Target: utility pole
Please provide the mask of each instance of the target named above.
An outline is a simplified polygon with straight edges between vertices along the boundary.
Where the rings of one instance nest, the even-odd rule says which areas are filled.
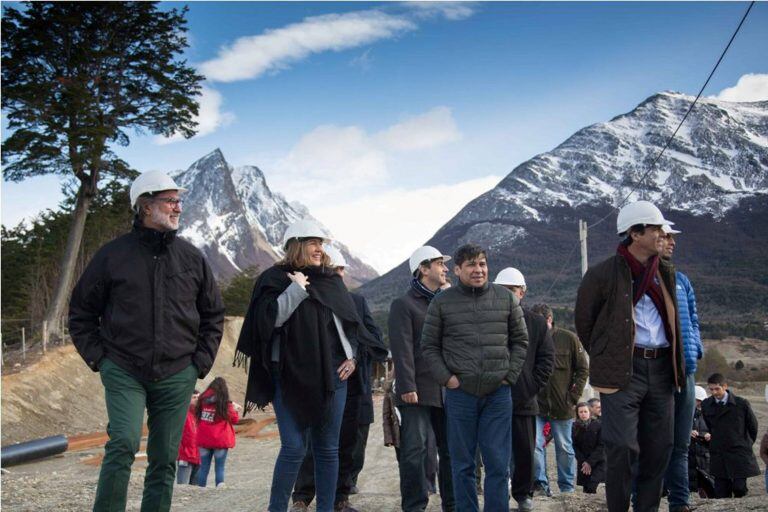
[[[579,220],[579,237],[581,248],[581,270],[582,276],[587,272],[588,268],[587,241],[587,222],[583,220]]]

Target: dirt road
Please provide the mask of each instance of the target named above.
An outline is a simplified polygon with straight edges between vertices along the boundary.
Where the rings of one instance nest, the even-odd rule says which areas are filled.
[[[9,472],[2,477],[2,510],[25,512],[51,511],[62,512],[80,512],[89,509],[93,499],[98,475],[98,468],[81,463],[87,458],[98,454],[101,450],[72,453],[43,461],[9,468]],[[227,462],[226,487],[218,489],[176,485],[172,510],[182,512],[241,511],[266,510],[274,462],[279,448],[278,439],[262,440],[239,438],[237,447],[230,452]],[[352,504],[361,511],[386,512],[399,510],[399,480],[394,450],[383,446],[381,424],[377,406],[377,423],[372,425],[365,466],[359,480],[360,494],[352,497]],[[768,511],[768,501],[761,476],[749,480],[750,496],[742,500],[697,500],[698,511]],[[604,493],[602,485],[597,495],[585,495],[578,491],[575,495],[535,499],[536,510],[541,512],[566,511],[604,511]],[[131,477],[128,510],[138,512],[146,462],[136,461]],[[768,415],[768,406],[756,396],[751,398],[763,426]],[[434,512],[440,511],[440,496],[433,496],[427,511]],[[555,475],[554,453],[549,453],[549,475]],[[666,501],[662,500],[662,510],[667,511]]]

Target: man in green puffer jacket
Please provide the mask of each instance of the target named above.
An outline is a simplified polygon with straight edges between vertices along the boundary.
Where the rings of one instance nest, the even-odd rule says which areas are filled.
[[[528,336],[521,307],[517,298],[506,288],[488,282],[488,268],[485,250],[473,243],[459,247],[454,257],[454,271],[459,278],[459,285],[440,293],[431,303],[427,312],[422,333],[422,355],[435,379],[447,388],[444,405],[446,416],[456,509],[464,511],[479,510],[475,481],[475,452],[479,444],[486,471],[484,498],[486,511],[509,510],[509,463],[511,452],[512,399],[509,387],[517,381],[527,352]]]

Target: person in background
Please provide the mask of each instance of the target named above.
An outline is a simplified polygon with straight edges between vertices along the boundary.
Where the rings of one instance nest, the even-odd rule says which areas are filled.
[[[709,475],[710,471],[710,458],[709,447],[711,439],[711,435],[702,415],[701,404],[707,397],[706,389],[700,386],[695,386],[695,398],[696,406],[694,412],[688,456],[689,486],[689,492],[697,492],[702,498],[714,497],[713,484]]]
[[[573,425],[573,444],[576,455],[578,472],[577,479],[577,485],[583,486],[585,494],[595,494],[600,482],[604,482],[605,476],[605,455],[600,433],[601,429],[600,421],[592,416],[588,403],[582,402],[577,405],[577,418]]]
[[[200,454],[200,466],[197,477],[197,484],[202,487],[206,487],[209,471],[213,460],[215,460],[215,483],[217,488],[224,485],[225,465],[228,451],[235,446],[235,435],[233,425],[239,421],[239,411],[241,407],[229,400],[229,394],[226,382],[222,377],[216,377],[198,399],[196,409],[196,418],[198,423],[197,434],[197,442]]]
[[[710,455],[710,471],[715,480],[715,498],[743,497],[748,493],[747,478],[759,475],[760,471],[752,447],[757,438],[758,424],[748,400],[737,396],[728,387],[726,378],[722,374],[716,373],[710,376],[707,381],[711,396],[702,402],[702,414],[711,434]]]
[[[688,462],[687,458],[690,441],[691,424],[695,407],[695,375],[698,361],[703,355],[703,347],[700,335],[696,299],[693,287],[688,277],[680,271],[676,271],[676,298],[679,316],[682,342],[685,359],[685,386],[675,391],[674,398],[674,444],[667,471],[665,475],[664,484],[669,493],[667,498],[670,512],[689,512],[690,508],[689,503]],[[664,224],[661,237],[662,243],[661,258],[667,261],[671,261],[676,248],[676,235],[682,232]]]
[[[599,398],[590,398],[587,402],[590,409],[591,416],[594,418],[599,419],[601,418],[601,403]]]
[[[197,442],[197,428],[196,407],[199,392],[196,388],[191,397],[180,444],[177,460],[177,484],[192,484],[196,485],[197,481],[195,478],[197,474],[200,462],[200,457]]]
[[[511,388],[513,405],[512,448],[512,457],[510,461],[511,485],[512,496],[518,504],[518,511],[525,512],[533,510],[532,490],[534,479],[534,458],[536,434],[536,416],[539,410],[536,396],[547,383],[553,371],[554,366],[555,350],[551,331],[544,316],[522,306],[528,335],[528,349],[520,376]],[[527,292],[527,286],[523,275],[517,268],[507,267],[499,272],[494,282],[507,288],[518,298],[521,303]]]
[[[544,423],[550,423],[550,430],[555,442],[558,487],[561,493],[572,493],[574,489],[577,469],[575,455],[572,444],[572,427],[575,412],[574,408],[582,394],[589,374],[589,365],[583,348],[576,334],[568,330],[554,326],[553,310],[547,304],[537,304],[531,309],[544,317],[552,334],[555,352],[555,362],[552,374],[544,387],[537,396],[538,403],[537,428],[534,474],[534,494],[551,496],[551,490],[547,474],[545,439],[543,435]]]

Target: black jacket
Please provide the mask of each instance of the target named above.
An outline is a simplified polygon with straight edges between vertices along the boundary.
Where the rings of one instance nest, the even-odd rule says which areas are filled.
[[[587,425],[583,426],[578,420],[573,422],[572,433],[572,440],[577,462],[577,485],[587,485],[590,483],[599,483],[605,481],[605,476],[606,458],[603,443],[601,437],[601,424],[599,419],[591,419]],[[581,470],[581,466],[583,462],[587,462],[590,466],[592,471],[590,475],[585,475]]]
[[[422,354],[421,347],[421,335],[425,317],[429,304],[428,299],[409,287],[406,293],[392,302],[389,313],[388,326],[391,353],[394,366],[395,380],[395,406],[402,406],[406,404],[401,400],[401,395],[410,392],[418,392],[418,405],[442,407],[442,393],[441,386],[433,377]]]
[[[736,396],[729,389],[727,403],[723,405],[718,404],[712,395],[702,402],[702,414],[711,434],[710,455],[710,472],[713,477],[726,478],[730,479],[751,477],[761,474],[752,447],[757,438],[757,421],[749,403],[746,399]]]
[[[358,416],[359,424],[370,424],[374,422],[374,417],[371,382],[373,361],[381,362],[386,360],[386,348],[384,344],[381,331],[375,323],[365,298],[355,293],[350,293],[358,313],[366,330],[380,345],[381,351],[374,353],[365,345],[361,345],[358,349],[356,374],[360,398],[360,408]]]
[[[694,491],[698,489],[698,475],[697,470],[701,470],[709,474],[710,460],[709,448],[710,442],[703,439],[704,434],[709,433],[709,429],[707,426],[700,409],[696,408],[694,411],[692,430],[698,431],[699,437],[691,439],[688,454],[689,480],[690,488]]]
[[[501,285],[487,283],[482,287],[477,288],[459,284],[442,292],[433,299],[429,306],[422,331],[422,353],[435,380],[444,386],[452,375],[457,375],[461,390],[481,398],[495,391],[506,382],[510,385],[517,381],[525,358],[528,345],[528,335],[518,298]]]
[[[528,347],[526,357],[518,379],[512,388],[513,406],[513,414],[521,416],[537,415],[539,411],[537,400],[537,394],[547,383],[552,373],[554,365],[554,345],[551,332],[548,328],[545,318],[523,307],[525,323],[528,333]]]
[[[72,293],[69,312],[69,330],[77,350],[92,370],[97,372],[101,358],[106,357],[139,379],[153,381],[168,377],[194,363],[202,379],[212,367],[222,336],[224,309],[220,294],[210,268],[200,251],[187,241],[177,238],[175,230],[163,233],[134,224],[133,231],[108,243],[98,250],[84,271]]]

